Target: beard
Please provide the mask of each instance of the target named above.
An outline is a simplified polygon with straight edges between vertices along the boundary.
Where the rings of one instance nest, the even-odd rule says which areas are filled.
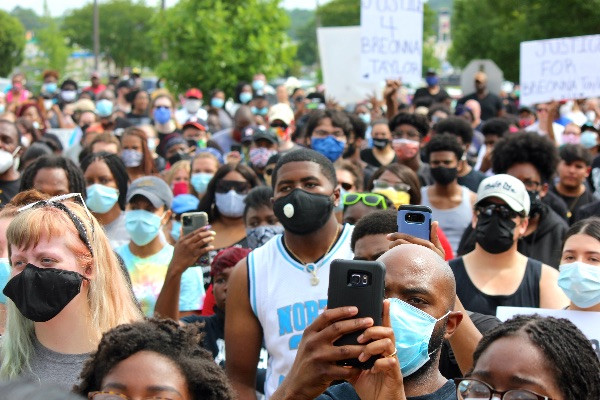
[[[430,339],[428,347],[428,353],[431,355],[428,361],[420,368],[412,374],[403,378],[404,382],[418,382],[426,375],[427,375],[434,366],[434,362],[437,362],[439,356],[446,332],[447,318],[449,317],[446,317],[435,326]]]

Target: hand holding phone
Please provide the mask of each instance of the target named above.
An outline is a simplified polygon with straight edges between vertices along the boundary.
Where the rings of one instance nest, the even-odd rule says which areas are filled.
[[[198,229],[207,225],[208,223],[208,216],[206,212],[188,212],[182,214],[181,218],[182,222],[182,232],[183,236],[184,236]]]
[[[412,205],[401,205],[398,210],[397,218],[398,232],[414,236],[426,240],[430,240],[431,229],[432,211],[428,206]]]

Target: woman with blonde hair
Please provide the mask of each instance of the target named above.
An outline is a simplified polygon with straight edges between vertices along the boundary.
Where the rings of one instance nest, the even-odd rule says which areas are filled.
[[[131,289],[101,226],[86,208],[80,194],[76,193],[56,197],[32,203],[19,209],[18,213],[8,227],[7,238],[11,268],[11,277],[3,292],[11,301],[7,302],[7,324],[1,347],[0,378],[9,379],[19,376],[30,377],[43,382],[56,383],[70,389],[76,382],[84,361],[97,346],[103,333],[121,324],[139,320],[142,313],[134,302]],[[81,205],[75,202],[68,199],[80,199]]]
[[[180,160],[171,166],[171,168],[164,173],[164,179],[169,186],[173,192],[175,196],[180,194],[189,193],[190,191],[190,184],[191,160]]]

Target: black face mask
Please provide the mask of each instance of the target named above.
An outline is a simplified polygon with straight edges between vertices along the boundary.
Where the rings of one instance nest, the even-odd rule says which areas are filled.
[[[435,182],[439,183],[441,185],[448,185],[457,178],[457,168],[436,167],[431,169],[431,175]]]
[[[89,280],[76,272],[52,268],[40,268],[28,263],[22,272],[11,279],[4,288],[3,293],[14,302],[16,306],[24,317],[35,322],[46,322],[58,315],[75,297],[80,291],[83,279]]]
[[[530,190],[526,191],[528,192],[530,199],[530,210],[529,214],[531,218],[535,216],[540,215],[543,213],[543,203],[541,199],[539,191],[535,190],[536,191],[529,191]]]
[[[274,201],[273,209],[274,213],[286,230],[299,235],[303,235],[311,233],[323,227],[331,215],[333,208],[333,202],[330,196],[310,193],[301,189],[295,189],[287,195]]]
[[[381,150],[385,148],[389,143],[389,139],[373,139],[373,146],[378,149]]]
[[[175,164],[177,162],[183,160],[191,160],[191,156],[187,153],[179,152],[169,158],[168,161],[171,166]]]
[[[476,233],[476,242],[486,251],[492,254],[497,254],[505,252],[513,245],[514,241],[513,236],[516,223],[510,219],[506,219],[494,212],[491,216],[479,214],[477,224],[475,229]]]

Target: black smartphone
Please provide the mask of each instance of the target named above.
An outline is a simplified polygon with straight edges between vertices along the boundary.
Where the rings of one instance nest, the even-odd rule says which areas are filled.
[[[354,306],[358,307],[358,314],[353,318],[360,318],[369,317],[373,318],[375,326],[381,326],[382,322],[383,304],[385,281],[385,265],[378,261],[344,260],[332,260],[330,268],[328,295],[328,309],[346,306]],[[372,357],[363,363],[356,359],[341,360],[338,365],[350,366],[365,369],[370,369],[378,357]],[[357,339],[365,330],[348,333],[335,341],[334,345],[338,346],[358,344]]]
[[[426,206],[416,205],[401,205],[398,209],[397,218],[398,232],[407,234],[429,241],[430,239],[430,235],[432,215],[432,209]]]
[[[208,216],[206,212],[188,212],[182,214],[181,218],[182,222],[182,232],[183,236],[184,236],[198,229],[207,225],[208,223]]]
[[[236,151],[241,154],[242,152],[242,146],[240,145],[231,145],[231,151]]]

